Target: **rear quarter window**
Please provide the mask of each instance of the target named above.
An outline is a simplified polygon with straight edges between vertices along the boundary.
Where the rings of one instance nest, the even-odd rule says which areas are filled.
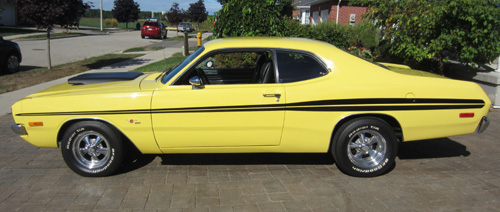
[[[296,82],[315,78],[323,76],[328,73],[327,69],[317,60],[311,55],[306,53],[296,52],[290,52],[278,51],[276,54],[279,73],[279,83],[285,83]]]

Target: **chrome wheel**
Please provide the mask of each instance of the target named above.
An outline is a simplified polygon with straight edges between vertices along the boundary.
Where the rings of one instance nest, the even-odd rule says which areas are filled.
[[[77,162],[82,166],[90,170],[95,169],[99,169],[107,165],[111,157],[109,149],[110,145],[106,139],[99,133],[92,131],[88,131],[80,134],[76,137],[72,147],[73,154]]]
[[[383,136],[379,133],[375,131],[369,130],[363,130],[356,133],[351,139],[347,148],[349,160],[355,165],[361,168],[366,169],[374,168],[378,166],[383,162],[386,157],[386,148],[387,146],[386,141]]]
[[[371,177],[378,176],[387,172],[394,166],[397,153],[397,138],[393,128],[383,120],[375,117],[361,117],[345,122],[338,130],[332,139],[331,151],[334,157],[336,164],[341,171],[352,176],[365,177]]]

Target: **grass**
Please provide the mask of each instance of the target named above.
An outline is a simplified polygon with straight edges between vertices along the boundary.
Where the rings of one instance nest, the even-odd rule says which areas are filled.
[[[100,28],[100,19],[98,18],[90,18],[82,17],[79,22],[80,26],[84,26]],[[135,30],[136,28],[136,24],[139,23],[140,23],[142,27],[142,23],[143,24],[145,20],[139,20],[135,22],[128,23],[128,28],[126,28],[126,23],[122,23],[118,22],[117,24],[117,28],[122,29]],[[103,28],[113,28],[106,26],[106,24],[105,19],[103,19]]]
[[[143,66],[131,71],[132,72],[159,72],[169,68],[173,68],[174,67],[185,59],[187,57],[182,56],[182,53],[175,53],[170,57],[160,61]]]
[[[159,46],[155,46],[153,47],[139,47],[128,49],[122,52],[125,52],[123,53],[128,52],[133,52],[150,51],[154,51],[164,49],[164,47]]]
[[[142,54],[108,54],[102,56],[94,57],[79,61],[56,66],[54,66],[52,70],[47,70],[47,68],[40,68],[8,75],[4,75],[0,76],[0,93],[4,93],[38,84],[46,82],[68,76],[93,69],[94,69],[113,64],[134,58],[144,55]]]
[[[41,32],[45,32],[45,30],[41,31],[37,30],[20,28],[14,27],[0,26],[0,36],[7,36],[21,34],[37,33]]]
[[[51,39],[63,38],[72,37],[84,36],[87,34],[81,33],[51,33],[50,36]],[[36,35],[32,35],[18,38],[18,39],[27,40],[45,39],[47,38],[47,35],[45,34],[38,34]]]

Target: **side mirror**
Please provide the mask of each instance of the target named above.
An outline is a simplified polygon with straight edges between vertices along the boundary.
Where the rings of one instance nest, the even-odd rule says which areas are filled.
[[[203,86],[201,79],[197,76],[195,76],[191,78],[190,77],[189,82],[192,86],[193,90],[198,89],[202,89],[204,88],[204,84]]]

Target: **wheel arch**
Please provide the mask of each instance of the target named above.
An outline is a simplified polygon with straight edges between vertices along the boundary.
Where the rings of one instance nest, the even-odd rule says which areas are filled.
[[[22,56],[20,52],[13,49],[6,54],[7,55],[16,55],[14,56],[18,57],[19,61],[20,64],[22,61]],[[9,57],[6,57],[6,61],[7,59]]]
[[[109,126],[114,130],[121,135],[123,139],[122,140],[124,144],[128,147],[131,147],[136,149],[136,150],[140,152],[139,148],[137,148],[133,142],[119,129],[114,125],[106,120],[94,118],[80,118],[76,119],[71,119],[66,121],[59,129],[57,136],[57,147],[60,147],[64,134],[69,127],[76,123],[84,121],[91,121],[100,122],[105,124]]]
[[[338,133],[340,127],[347,122],[353,120],[353,119],[364,118],[377,118],[382,120],[386,122],[393,129],[396,136],[399,142],[403,142],[404,140],[403,131],[401,125],[397,119],[392,116],[387,114],[373,113],[365,113],[363,114],[354,114],[347,116],[346,116],[341,119],[336,123],[331,136],[331,141],[333,141],[333,139],[336,133]],[[330,146],[329,151],[331,148],[331,143]]]

